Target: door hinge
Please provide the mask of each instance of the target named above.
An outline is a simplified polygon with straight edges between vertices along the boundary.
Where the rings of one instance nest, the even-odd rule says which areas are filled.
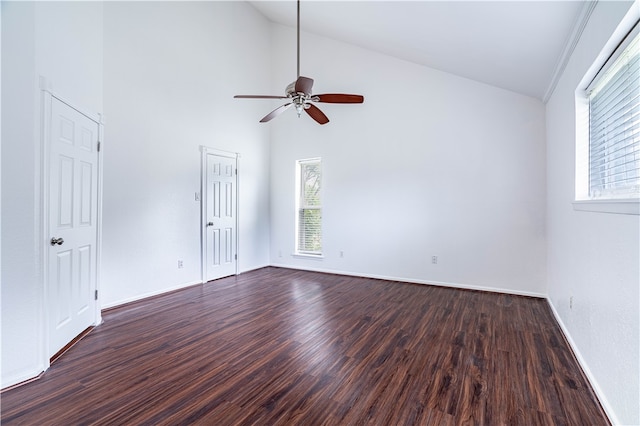
[[[101,150],[101,143],[99,140],[97,143],[97,152],[100,152]]]
[[[235,254],[234,257],[235,260],[237,260],[237,254]]]
[[[95,290],[94,296],[94,300],[98,300],[98,290]]]

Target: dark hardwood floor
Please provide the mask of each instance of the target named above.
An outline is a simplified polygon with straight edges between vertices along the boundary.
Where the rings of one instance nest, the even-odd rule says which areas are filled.
[[[41,379],[1,394],[1,424],[50,425],[154,425],[195,424],[228,425],[437,425],[441,424],[600,425],[609,424],[567,345],[545,300],[540,299],[273,268],[266,268],[105,311],[104,322],[54,363]]]

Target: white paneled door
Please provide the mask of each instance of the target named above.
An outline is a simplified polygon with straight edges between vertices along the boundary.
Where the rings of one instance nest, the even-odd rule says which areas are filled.
[[[206,281],[236,274],[236,246],[237,242],[236,229],[236,178],[237,162],[236,158],[206,153],[206,195],[205,200],[206,204],[205,213],[205,251],[204,255],[206,276]]]
[[[47,285],[49,324],[49,357],[56,353],[95,322],[96,307],[98,175],[98,155],[99,124],[56,98],[52,98],[49,134],[49,194],[48,276]]]

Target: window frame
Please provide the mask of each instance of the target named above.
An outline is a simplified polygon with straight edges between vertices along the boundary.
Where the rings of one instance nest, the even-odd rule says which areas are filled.
[[[295,224],[294,247],[295,247],[294,256],[320,259],[323,258],[323,225],[322,217],[323,203],[323,184],[322,186],[323,176],[322,161],[321,157],[313,157],[304,159],[296,160],[295,185]],[[301,249],[300,232],[301,223],[300,218],[300,214],[302,210],[318,210],[320,213],[320,250],[318,251]],[[310,164],[318,164],[320,171],[320,187],[318,192],[319,200],[319,205],[303,205],[304,199],[302,176],[302,170],[304,166]]]
[[[604,76],[634,38],[640,34],[640,17],[637,12],[631,11],[624,19],[583,78],[575,93],[576,123],[575,182],[575,199],[573,203],[574,210],[595,212],[640,215],[640,197],[637,193],[614,196],[608,194],[598,197],[592,195],[590,189],[590,126],[589,95],[590,91],[603,75]]]

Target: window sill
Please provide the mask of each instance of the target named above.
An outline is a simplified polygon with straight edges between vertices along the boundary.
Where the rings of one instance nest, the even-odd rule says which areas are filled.
[[[634,198],[636,199],[617,199],[595,200],[577,200],[573,202],[573,209],[577,211],[583,211],[605,213],[623,214],[632,215],[640,215],[640,199]]]
[[[292,257],[297,258],[306,259],[323,260],[324,256],[320,254],[310,254],[298,253],[294,253],[293,252]]]

